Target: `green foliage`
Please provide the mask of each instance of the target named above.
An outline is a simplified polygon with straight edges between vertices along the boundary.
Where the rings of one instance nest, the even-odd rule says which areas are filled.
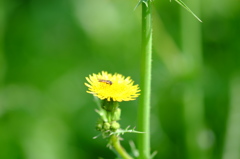
[[[183,1],[179,0],[174,0],[189,12],[199,21],[202,22],[191,10]],[[172,0],[170,0],[170,1],[171,1]]]
[[[94,159],[100,157],[107,159],[115,158],[115,154],[106,149],[106,140],[101,138],[91,139],[98,133],[94,128],[99,115],[93,111],[97,107],[91,96],[86,93],[87,89],[84,85],[85,77],[94,72],[105,70],[112,72],[120,72],[125,75],[129,75],[139,83],[139,68],[140,64],[139,60],[141,30],[139,21],[140,9],[132,11],[137,1],[106,1],[86,0],[74,1],[60,0],[56,1],[16,0],[8,0],[0,5],[0,118],[0,159]],[[239,36],[240,4],[236,1],[218,1],[218,3],[209,3],[210,1],[202,0],[201,18],[205,21],[201,25],[202,29],[203,69],[199,78],[203,83],[201,87],[204,92],[204,112],[203,117],[206,122],[207,129],[199,135],[198,140],[204,150],[208,150],[209,159],[221,159],[226,150],[225,145],[227,136],[229,130],[239,130],[238,126],[229,125],[229,117],[231,113],[231,101],[238,106],[237,98],[239,93],[232,81],[240,72]],[[154,159],[191,159],[186,156],[188,151],[185,140],[186,132],[183,116],[183,94],[185,86],[189,86],[197,75],[189,69],[194,64],[189,57],[182,53],[180,47],[182,42],[180,31],[180,21],[179,6],[171,4],[167,1],[160,1],[154,0],[154,6],[156,10],[153,17],[154,26],[153,33],[153,56],[151,122],[151,150],[158,152]],[[125,128],[129,125],[137,125],[137,101],[121,103],[122,114],[121,127]],[[136,134],[124,134],[123,146],[130,150],[128,142],[131,138],[136,144]],[[198,21],[191,17],[194,21],[185,23],[189,26],[187,30],[191,29]],[[202,145],[202,134],[207,134],[207,143]],[[185,1],[188,6],[192,6],[189,2]],[[189,138],[196,142],[195,138]]]
[[[194,13],[183,1],[179,0],[175,0],[175,1],[188,11],[190,13],[200,22],[201,22],[203,21],[194,14]],[[135,7],[134,10],[142,3],[144,3],[148,8],[148,2],[147,4],[148,0],[139,0],[139,1]],[[171,0],[170,1],[171,3]]]

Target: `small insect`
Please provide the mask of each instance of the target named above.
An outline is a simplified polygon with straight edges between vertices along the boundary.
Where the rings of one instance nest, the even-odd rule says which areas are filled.
[[[108,80],[100,79],[97,80],[100,82],[102,82],[107,84],[112,85],[112,81]]]

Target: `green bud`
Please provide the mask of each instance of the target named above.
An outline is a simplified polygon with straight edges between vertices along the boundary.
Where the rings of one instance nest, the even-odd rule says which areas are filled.
[[[107,122],[103,124],[103,129],[105,130],[109,130],[111,125],[109,124],[111,123],[107,123]]]
[[[116,130],[120,128],[120,124],[118,122],[114,121],[111,123],[111,129],[115,131]]]
[[[97,123],[96,128],[96,130],[101,131],[103,126],[102,123]]]

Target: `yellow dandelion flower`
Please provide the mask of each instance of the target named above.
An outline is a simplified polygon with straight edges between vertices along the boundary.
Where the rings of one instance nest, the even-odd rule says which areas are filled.
[[[112,75],[107,72],[103,71],[101,73],[89,75],[90,76],[85,79],[89,82],[84,84],[88,87],[88,89],[87,93],[94,94],[92,95],[96,96],[102,100],[105,99],[108,101],[118,101],[118,102],[134,100],[141,94],[137,93],[140,92],[138,85],[133,85],[134,82],[132,81],[130,77],[125,78],[125,77],[120,74],[116,73]]]

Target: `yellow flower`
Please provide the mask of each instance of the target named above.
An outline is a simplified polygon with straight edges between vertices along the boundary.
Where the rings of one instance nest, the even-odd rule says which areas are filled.
[[[134,82],[132,81],[130,77],[125,78],[125,77],[120,74],[115,73],[113,75],[108,73],[104,71],[101,71],[103,72],[97,74],[93,74],[88,77],[86,77],[86,80],[90,83],[85,83],[85,84],[88,88],[88,89],[87,93],[94,94],[92,95],[96,96],[102,100],[105,99],[108,101],[119,101],[117,102],[134,100],[141,94],[137,93],[140,92],[138,85],[133,85]]]

